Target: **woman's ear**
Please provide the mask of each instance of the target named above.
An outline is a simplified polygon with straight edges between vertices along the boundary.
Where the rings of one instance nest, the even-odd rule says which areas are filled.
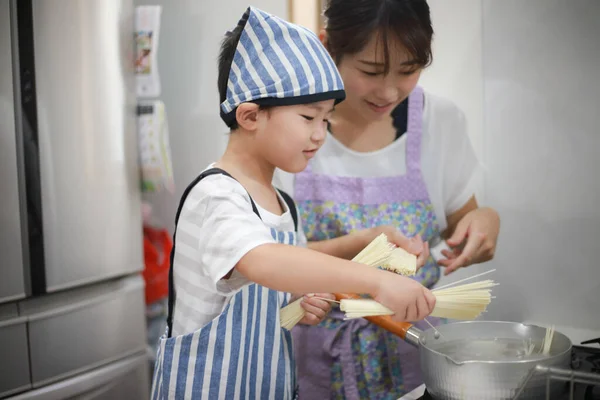
[[[236,119],[239,126],[244,129],[248,131],[253,131],[257,129],[259,117],[259,112],[260,108],[259,105],[252,103],[242,103],[237,107],[236,112]]]
[[[320,30],[318,36],[323,45],[326,49],[328,49],[328,45],[327,36],[326,30],[324,28]]]

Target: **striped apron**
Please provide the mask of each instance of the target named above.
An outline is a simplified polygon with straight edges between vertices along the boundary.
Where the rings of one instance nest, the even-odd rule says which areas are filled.
[[[169,399],[294,399],[296,395],[296,374],[291,333],[280,326],[280,309],[289,302],[290,294],[278,292],[256,284],[249,284],[233,295],[222,313],[202,328],[194,332],[170,338],[170,332],[174,303],[173,288],[171,284],[168,332],[160,339],[154,371],[151,395],[152,400]],[[271,234],[278,243],[296,245],[296,232],[284,232],[271,229]],[[221,170],[214,169],[203,172],[184,192],[177,214],[176,224],[185,198],[193,186],[205,176],[216,173],[226,173]],[[290,210],[295,211],[295,205],[287,195],[282,193]],[[259,214],[255,204],[251,199],[254,211]]]

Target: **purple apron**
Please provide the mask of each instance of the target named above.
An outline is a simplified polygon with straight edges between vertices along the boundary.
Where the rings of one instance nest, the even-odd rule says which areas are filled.
[[[411,237],[420,234],[425,241],[438,234],[439,228],[420,169],[423,105],[423,90],[417,86],[409,97],[409,104],[406,155],[407,173],[403,176],[360,178],[331,176],[312,172],[310,166],[304,171],[296,175],[294,191],[308,241],[317,241],[334,238],[359,230],[381,225],[395,225],[404,235]],[[294,342],[296,347],[300,399],[312,400],[319,399],[385,399],[396,400],[422,383],[418,350],[395,336],[363,319],[343,321],[343,314],[337,310],[333,310],[328,318],[316,327],[298,325],[293,331]],[[440,270],[431,257],[414,278],[426,286],[431,287],[439,280]],[[417,326],[422,329],[430,327],[422,320]],[[435,324],[440,322],[434,318],[427,318]]]

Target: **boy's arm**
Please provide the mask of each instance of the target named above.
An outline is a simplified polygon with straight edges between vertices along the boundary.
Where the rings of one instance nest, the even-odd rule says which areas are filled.
[[[336,293],[362,293],[369,294],[382,304],[395,312],[393,319],[405,321],[420,320],[431,313],[435,304],[435,298],[431,292],[414,280],[391,273],[303,248],[279,244],[265,244],[254,248],[245,254],[237,263],[235,268],[248,279],[261,285],[279,291],[297,293],[331,292]]]
[[[379,290],[378,286],[383,274],[389,275],[390,273],[318,252],[293,246],[278,244],[264,244],[253,249],[244,255],[237,264],[235,268],[249,280],[278,291],[296,293],[335,292],[346,293],[367,293],[375,296]]]

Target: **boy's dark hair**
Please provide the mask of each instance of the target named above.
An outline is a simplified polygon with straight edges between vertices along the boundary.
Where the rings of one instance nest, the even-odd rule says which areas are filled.
[[[231,66],[244,26],[243,24],[239,24],[234,30],[226,33],[221,45],[218,61],[218,85],[220,104],[226,100],[227,92],[227,88]],[[228,127],[233,130],[238,128],[237,122],[235,119]]]
[[[432,60],[431,43],[433,35],[429,7],[426,0],[329,0],[325,11],[327,39],[326,46],[334,59],[338,64],[344,55],[354,54],[362,50],[374,34],[379,34],[379,44],[383,47],[385,67],[384,73],[388,73],[390,68],[390,38],[398,40],[415,62],[415,66],[424,67],[428,66]]]
[[[218,61],[218,82],[217,80],[219,94],[220,104],[226,100],[227,94],[227,87],[232,63],[236,52],[237,46],[244,28],[246,20],[244,20],[232,31],[226,33],[221,45]],[[236,119],[233,119],[233,121],[227,125],[232,130],[238,129],[238,124]],[[271,106],[261,105],[260,109],[266,109]]]

